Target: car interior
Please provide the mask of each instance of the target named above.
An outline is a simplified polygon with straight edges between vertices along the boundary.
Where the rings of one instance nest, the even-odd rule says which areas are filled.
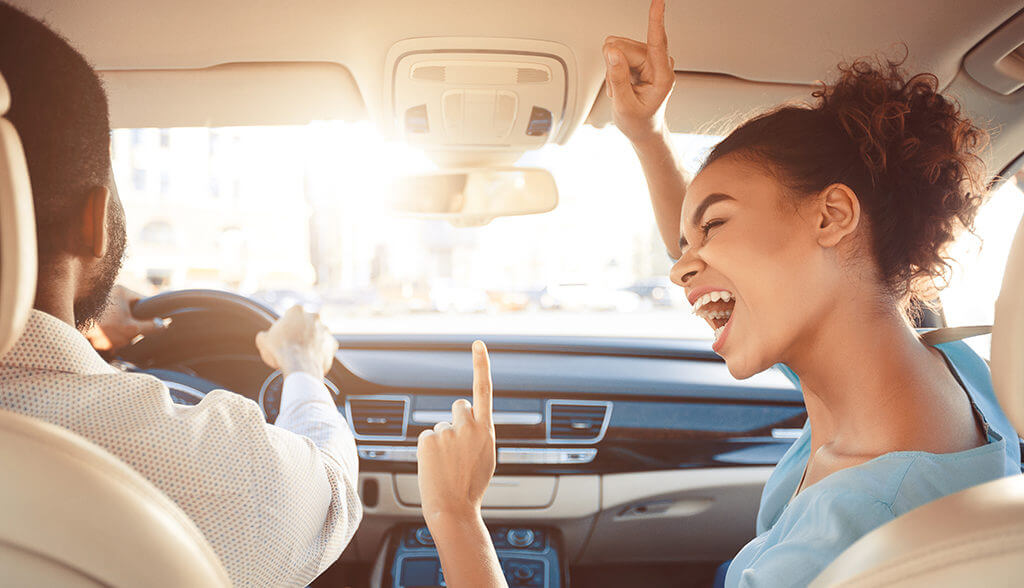
[[[471,390],[470,343],[483,336],[491,353],[498,465],[482,508],[509,586],[710,586],[717,567],[753,537],[762,486],[807,419],[799,387],[779,368],[736,381],[706,339],[472,330],[476,317],[458,331],[338,332],[340,348],[325,381],[357,439],[363,519],[354,540],[314,585],[403,587],[445,585],[436,551],[422,518],[416,475],[417,434],[451,418],[450,405]],[[489,3],[349,2],[256,3],[17,0],[13,3],[58,31],[92,61],[107,87],[115,136],[122,130],[294,126],[319,121],[367,122],[380,136],[423,153],[434,168],[398,190],[405,214],[461,227],[481,226],[500,216],[550,213],[566,195],[542,169],[517,166],[539,150],[557,153],[574,137],[612,124],[600,48],[607,34],[644,39],[646,5],[614,1]],[[807,1],[711,3],[670,1],[666,20],[676,79],[665,117],[673,133],[719,135],[744,116],[789,100],[805,100],[842,58],[906,52],[908,71],[933,71],[944,90],[993,133],[986,159],[994,192],[1024,166],[1024,8],[1015,0],[880,3]],[[0,567],[15,585],[229,585],[227,575],[200,532],[174,504],[138,474],[86,440],[53,426],[0,411],[0,462],[7,474],[0,486]],[[1005,478],[933,502],[865,536],[818,577],[819,586],[1013,585],[1024,571],[1024,479]],[[169,328],[138,340],[109,359],[122,370],[148,373],[166,382],[175,403],[196,404],[211,390],[225,388],[258,402],[269,423],[276,418],[284,378],[261,361],[253,336],[273,323],[281,309],[237,290],[170,287],[135,304],[137,317],[171,319]],[[0,132],[0,355],[15,341],[32,305],[36,276],[31,193],[16,128],[3,119]],[[1018,430],[1024,430],[1024,232],[1017,229],[993,293],[990,368],[1001,405]],[[513,176],[522,193],[505,203],[473,205],[470,184],[496,182],[501,173]],[[940,311],[921,314],[921,329],[957,327]],[[448,200],[450,177],[464,186],[465,202]],[[0,83],[0,113],[11,99]],[[518,217],[502,221],[514,235]]]

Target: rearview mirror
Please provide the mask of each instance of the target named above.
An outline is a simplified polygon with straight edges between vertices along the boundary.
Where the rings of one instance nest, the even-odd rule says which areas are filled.
[[[535,168],[480,168],[451,170],[402,177],[394,183],[391,196],[391,208],[398,213],[419,218],[447,220],[457,226],[481,226],[500,216],[512,216],[542,213],[554,209],[558,202],[557,188],[553,176],[546,170]]]

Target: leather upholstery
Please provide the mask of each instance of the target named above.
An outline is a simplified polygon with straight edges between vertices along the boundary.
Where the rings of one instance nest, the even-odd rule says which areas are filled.
[[[995,306],[995,321],[993,326],[991,359],[992,377],[994,388],[1005,413],[1018,432],[1024,431],[1024,219],[1022,219],[1012,243],[1000,293]]]
[[[916,509],[865,536],[849,548],[814,580],[812,587],[834,586],[853,587],[884,586],[916,587],[957,586],[1019,586],[1024,573],[1024,478],[1014,476],[993,481],[937,500]]]
[[[94,444],[60,427],[8,411],[0,411],[0,468],[4,480],[0,485],[0,563],[5,583],[12,585],[58,585],[169,586],[230,586],[230,582],[211,547],[189,518],[169,499],[136,472]]]
[[[26,163],[20,140],[12,124],[4,118],[0,118],[0,356],[5,353],[17,338],[23,328],[34,300],[37,270],[35,227],[30,184]],[[9,88],[0,76],[0,117],[6,113],[10,105]]]

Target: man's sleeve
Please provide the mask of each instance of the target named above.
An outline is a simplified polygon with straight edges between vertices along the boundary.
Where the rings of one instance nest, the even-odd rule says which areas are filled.
[[[299,529],[308,539],[324,547],[317,573],[321,572],[338,558],[355,533],[362,516],[361,502],[357,492],[358,474],[358,460],[354,438],[345,419],[341,417],[333,398],[321,380],[305,373],[293,373],[284,380],[279,415],[274,426],[268,425],[268,429],[277,429],[271,433],[283,446],[293,444],[296,434],[308,445],[309,458],[301,458],[305,451],[296,456],[300,461],[292,466],[311,470],[327,483],[317,485],[324,489],[320,499],[313,502],[323,524],[319,529],[308,527]],[[295,434],[285,436],[284,431]]]
[[[322,381],[306,373],[299,372],[288,375],[283,384],[282,397],[276,425],[293,433],[309,438],[320,449],[330,453],[338,460],[346,464],[353,474],[357,473],[358,463],[355,441],[346,421],[341,415],[330,393]]]

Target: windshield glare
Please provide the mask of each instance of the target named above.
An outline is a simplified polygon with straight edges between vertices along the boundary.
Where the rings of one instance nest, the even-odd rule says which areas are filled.
[[[145,294],[184,288],[216,288],[247,295],[281,312],[296,303],[317,311],[335,332],[596,335],[711,339],[711,328],[691,314],[682,290],[667,279],[671,263],[656,228],[641,167],[628,141],[614,128],[580,127],[566,146],[552,145],[524,155],[517,165],[549,169],[558,184],[559,205],[550,213],[496,219],[481,227],[455,227],[445,221],[400,217],[385,205],[388,181],[400,175],[437,169],[424,154],[401,143],[383,141],[371,123],[330,121],[300,126],[214,128],[118,129],[112,134],[114,175],[127,217],[129,245],[121,282]],[[943,300],[951,325],[985,320],[979,300],[994,300],[1012,235],[1024,203],[1013,179],[983,209],[978,225],[986,247],[960,246],[954,255],[961,263]],[[688,170],[694,172],[718,137],[676,134],[673,138]]]

